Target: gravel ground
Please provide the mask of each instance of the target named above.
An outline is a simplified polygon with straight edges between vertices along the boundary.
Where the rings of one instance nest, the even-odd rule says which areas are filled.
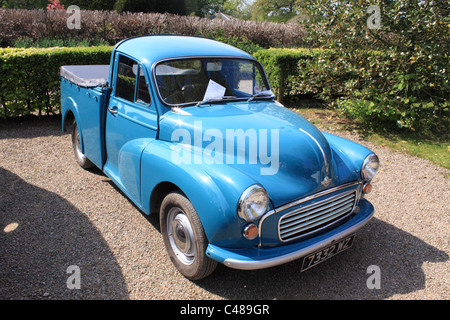
[[[366,145],[377,153],[381,160],[381,170],[374,182],[374,189],[368,197],[376,208],[375,217],[357,234],[353,248],[301,274],[299,261],[265,270],[253,271],[239,271],[220,266],[211,277],[195,283],[182,277],[172,265],[165,252],[157,218],[145,216],[111,183],[110,179],[97,170],[86,171],[78,167],[73,157],[70,136],[61,132],[59,118],[38,121],[32,120],[0,124],[0,299],[215,299],[263,299],[267,300],[302,299],[436,299],[449,300],[449,238],[449,180],[444,176],[449,172],[421,159],[368,143],[349,133],[335,133]],[[381,273],[380,289],[368,289],[367,281],[371,274],[366,271],[372,265],[378,266]],[[67,283],[74,284],[69,266],[76,266],[80,269],[81,289],[69,289]]]

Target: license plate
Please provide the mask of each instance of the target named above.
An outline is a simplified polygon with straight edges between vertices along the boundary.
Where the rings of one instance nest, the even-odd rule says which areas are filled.
[[[304,257],[303,259],[301,271],[302,272],[312,267],[313,267],[322,262],[351,247],[355,236],[354,234],[349,236],[330,245],[323,249]]]

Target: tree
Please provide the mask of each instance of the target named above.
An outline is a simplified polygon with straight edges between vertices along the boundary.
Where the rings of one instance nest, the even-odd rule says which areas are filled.
[[[252,7],[249,0],[228,0],[223,4],[222,11],[222,12],[230,15],[236,18],[246,20],[250,20],[252,17]]]
[[[263,21],[267,20],[277,22],[286,22],[301,13],[302,5],[302,1],[298,0],[256,0],[252,5],[252,9],[253,13],[252,17],[254,20]]]
[[[448,28],[450,24],[449,5],[447,1],[407,0],[362,0],[358,1],[304,0],[311,13],[311,20],[304,26],[310,33],[310,39],[316,42],[318,46],[332,50],[334,58],[327,64],[317,65],[318,69],[324,67],[322,74],[324,78],[330,77],[330,71],[343,75],[341,79],[346,89],[340,99],[336,101],[339,108],[359,118],[395,124],[399,127],[414,130],[421,128],[439,128],[438,124],[448,116],[448,98],[450,94],[450,84],[448,80],[450,42]],[[448,127],[448,117],[444,126]]]
[[[172,0],[168,1],[152,0],[117,0],[113,6],[115,11],[121,12],[125,11],[136,12],[142,12],[147,13],[152,12],[165,13],[169,13],[181,15],[185,15],[186,11],[185,0]]]
[[[193,15],[201,17],[207,17],[217,12],[219,12],[224,5],[227,1],[225,0],[185,0],[186,4],[187,14],[189,15]]]
[[[114,7],[115,0],[61,0],[61,3],[67,7],[74,5],[78,6],[82,10],[113,10],[113,5]]]
[[[29,9],[40,8],[42,8],[41,9],[46,7],[48,3],[48,0],[2,0],[4,1],[0,1],[1,5],[1,7],[6,8]]]

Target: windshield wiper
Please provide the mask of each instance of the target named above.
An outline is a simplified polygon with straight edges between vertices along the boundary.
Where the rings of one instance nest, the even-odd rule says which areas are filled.
[[[231,99],[235,99],[238,97],[232,96],[224,96],[220,98],[213,98],[204,100],[197,103],[196,106],[197,107],[201,105],[210,103],[215,102],[219,102],[225,100]]]
[[[269,92],[271,93],[265,92],[260,92],[260,93],[253,95],[246,101],[249,102],[255,99],[255,98],[262,97],[268,97],[272,98],[274,97],[273,93]]]

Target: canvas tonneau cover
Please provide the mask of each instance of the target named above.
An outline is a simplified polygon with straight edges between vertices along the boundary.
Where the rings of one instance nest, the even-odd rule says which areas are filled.
[[[70,66],[62,66],[60,72],[62,77],[73,83],[82,87],[91,88],[101,86],[106,86],[108,81],[109,73],[109,65],[74,65]]]

